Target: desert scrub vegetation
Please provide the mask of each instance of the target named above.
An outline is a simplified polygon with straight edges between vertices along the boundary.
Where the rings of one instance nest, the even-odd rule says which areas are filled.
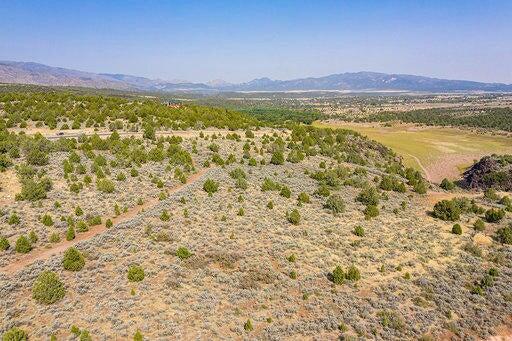
[[[441,181],[440,186],[441,188],[447,191],[451,191],[452,190],[456,187],[454,183],[446,178],[445,178]]]
[[[365,231],[363,227],[359,225],[355,227],[353,232],[354,234],[355,235],[359,237],[364,237],[365,235]]]
[[[19,253],[27,253],[31,251],[32,249],[32,244],[29,239],[26,236],[22,235],[23,236],[19,236],[15,244],[15,251]]]
[[[21,329],[16,327],[12,327],[12,328],[6,331],[2,336],[2,341],[27,341],[28,339],[28,333]]]
[[[485,218],[487,222],[492,223],[496,223],[500,221],[504,218],[505,214],[505,211],[502,209],[497,209],[491,208],[485,212]]]
[[[70,247],[65,251],[62,262],[64,269],[71,271],[79,271],[83,268],[85,264],[85,260],[82,254],[76,248],[72,247]]]
[[[373,218],[378,216],[381,213],[376,205],[367,205],[363,211],[363,215],[364,214],[366,220],[369,220]]]
[[[132,265],[128,268],[127,277],[130,282],[138,282],[142,281],[145,277],[145,273],[143,268],[141,266],[137,265]]]
[[[0,239],[0,251],[5,251],[9,249],[10,248],[10,244],[8,240],[8,239],[3,236],[1,236]]]
[[[179,259],[184,260],[189,258],[193,255],[187,248],[182,246],[177,249],[175,254]]]
[[[219,186],[218,182],[215,181],[211,179],[207,179],[203,184],[203,190],[208,193],[209,196],[211,196],[216,192],[218,191]]]
[[[301,218],[301,216],[298,210],[297,209],[293,209],[291,212],[287,212],[287,221],[294,225],[299,225]]]
[[[456,221],[460,219],[461,210],[455,201],[451,200],[442,200],[435,204],[433,211],[433,216],[439,219],[447,221]]]
[[[342,213],[345,209],[345,204],[341,196],[340,196],[336,194],[329,196],[324,205],[324,208],[328,209],[330,211],[334,214]]]
[[[509,226],[500,228],[496,232],[496,238],[500,243],[511,245],[512,243],[512,225]]]
[[[33,299],[39,303],[48,305],[56,302],[62,299],[65,295],[66,291],[64,285],[61,281],[56,273],[51,271],[44,271],[39,274],[32,287],[32,295]]]
[[[452,230],[451,230],[453,234],[460,235],[462,234],[462,229],[460,225],[461,224],[455,224],[452,226]]]
[[[111,180],[104,178],[102,179],[98,179],[96,183],[97,190],[104,193],[113,193],[115,190],[115,185]]]
[[[336,266],[334,270],[332,272],[330,278],[333,283],[337,285],[341,285],[344,284],[345,280],[345,274],[341,266]]]
[[[107,276],[96,286],[94,271],[106,259],[125,276],[131,261],[143,260],[157,276],[149,281],[149,267],[139,289],[125,277],[128,286],[123,295],[146,306],[144,332],[146,338],[166,338],[176,326],[172,324],[155,325],[158,313],[147,299],[149,295],[184,324],[193,307],[209,303],[202,313],[208,321],[215,315],[229,338],[236,338],[246,320],[250,318],[259,338],[309,338],[319,334],[330,340],[340,336],[336,327],[343,322],[343,337],[394,339],[418,338],[424,330],[432,330],[433,336],[443,333],[444,321],[455,323],[461,334],[485,339],[498,315],[506,310],[509,274],[502,264],[495,263],[501,274],[481,297],[469,293],[469,285],[480,284],[487,273],[478,269],[494,262],[494,254],[500,254],[503,262],[508,261],[501,241],[510,240],[511,233],[502,230],[511,218],[507,215],[497,224],[486,224],[485,234],[495,234],[496,242],[491,246],[481,245],[482,257],[476,257],[458,247],[474,238],[473,223],[478,217],[484,221],[485,210],[479,214],[471,201],[454,201],[460,212],[463,236],[447,235],[454,223],[432,222],[424,226],[425,207],[418,207],[418,194],[413,191],[414,185],[423,181],[417,173],[403,168],[391,153],[381,146],[350,132],[287,125],[287,129],[253,129],[256,136],[247,142],[243,130],[215,133],[192,131],[205,126],[200,122],[183,132],[184,141],[168,137],[166,117],[155,117],[152,112],[133,112],[132,123],[124,120],[124,107],[114,123],[106,116],[104,127],[98,122],[98,137],[85,135],[66,143],[71,149],[56,149],[56,140],[49,141],[48,166],[31,165],[35,182],[45,177],[55,181],[55,188],[47,192],[48,199],[14,203],[6,208],[1,232],[12,243],[21,235],[28,236],[33,227],[41,240],[32,245],[42,250],[52,231],[72,241],[80,231],[88,228],[92,218],[113,217],[147,198],[142,221],[133,220],[134,228],[107,230],[104,237],[81,241],[87,265],[78,273],[58,272],[69,286],[64,302],[57,304],[54,325],[69,326],[61,305],[77,303],[83,295],[92,298],[104,295],[104,286],[116,290],[115,276]],[[207,192],[202,189],[207,176],[176,194],[157,188],[184,181],[195,165],[222,163],[224,167],[209,171],[221,190],[204,202]],[[404,301],[415,304],[414,311],[429,319],[419,319],[398,331],[376,315],[380,309],[394,309]],[[248,288],[256,301],[264,300],[265,292],[275,298],[267,314],[245,308],[221,315],[218,309]],[[455,267],[441,267],[419,275],[413,268],[425,259],[437,260],[446,254],[458,256]],[[378,295],[379,303],[376,307],[354,293],[369,274],[376,283],[371,296]],[[105,135],[105,128],[141,133],[152,125],[145,139]],[[362,324],[349,314],[339,318],[331,314],[333,305],[346,312],[355,306],[366,315]],[[18,307],[20,316],[30,313],[17,289],[7,293],[7,299]],[[29,331],[34,339],[47,339],[50,330],[39,327],[45,323],[37,316]],[[98,179],[106,179],[115,183],[114,195],[107,195],[95,188]],[[25,257],[10,251],[0,253],[2,265],[21,258],[38,257],[39,251]],[[97,338],[118,338],[117,322],[104,326]],[[269,255],[278,259],[281,269],[253,265]],[[172,298],[178,287],[185,288],[191,304],[184,304]],[[217,282],[208,296],[196,284],[212,278]],[[102,316],[87,303],[82,309],[85,316],[101,320]],[[295,307],[306,304],[312,313],[298,321]],[[275,294],[283,285],[300,287],[284,298]],[[267,165],[275,152],[282,152],[284,162],[281,166]],[[115,314],[115,300],[108,295],[103,314]],[[505,208],[507,203],[485,201],[476,196],[474,201],[490,207]],[[12,168],[25,162],[24,149],[20,148],[20,158],[8,156]],[[363,208],[368,217],[380,209],[381,219],[365,222],[362,216]],[[331,287],[319,293],[310,280],[317,275],[320,284]],[[44,213],[51,216],[54,225],[47,229],[40,221]],[[17,212],[21,221],[18,225],[7,225],[11,212]],[[85,114],[88,120],[80,122],[80,127],[97,125],[96,119]],[[292,211],[295,207],[299,213],[299,227],[292,226]],[[446,318],[446,306],[465,320]],[[122,333],[127,339],[137,331],[136,323]],[[136,305],[127,304],[126,315],[138,314]],[[101,105],[95,115],[107,115],[110,108]],[[79,196],[67,191],[71,183],[79,187]],[[262,247],[250,247],[259,240],[273,241]],[[61,265],[64,258],[60,255],[51,260],[51,264]],[[70,130],[74,122],[57,120],[57,128],[66,123]],[[57,337],[65,336],[67,331],[51,329]],[[177,248],[186,244],[197,256]],[[154,199],[159,197],[172,205],[168,207]],[[416,296],[425,297],[422,305],[415,303]],[[246,224],[254,224],[258,230],[244,228]],[[124,181],[116,181],[118,174],[125,174]],[[336,216],[329,214],[343,211],[338,207],[345,207],[345,212]],[[81,206],[83,211],[75,216],[74,209]],[[161,265],[161,257],[169,257],[166,264]],[[346,205],[338,205],[333,198],[338,198]],[[219,333],[214,322],[211,333]],[[154,230],[143,231],[148,223]],[[250,258],[245,254],[247,246],[251,252]],[[180,128],[184,122],[172,121]],[[62,203],[60,207],[52,206],[55,201]],[[447,244],[451,249],[435,247]],[[480,320],[475,311],[486,317]],[[409,260],[402,260],[405,251]]]

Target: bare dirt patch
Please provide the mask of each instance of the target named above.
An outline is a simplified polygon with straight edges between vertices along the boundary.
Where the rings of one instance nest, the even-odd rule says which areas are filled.
[[[14,170],[10,169],[4,172],[0,173],[0,205],[5,205],[11,203],[15,201],[15,195],[21,191],[21,185],[18,180],[17,176]]]

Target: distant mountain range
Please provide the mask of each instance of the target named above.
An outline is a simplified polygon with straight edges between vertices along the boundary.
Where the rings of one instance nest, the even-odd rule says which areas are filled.
[[[201,91],[205,92],[226,91],[260,91],[275,92],[298,91],[337,91],[358,92],[387,91],[440,92],[452,92],[459,91],[512,92],[512,84],[488,83],[460,80],[451,80],[401,74],[390,74],[371,72],[362,72],[334,74],[322,77],[313,77],[283,81],[266,78],[255,79],[245,83],[233,84],[220,80],[215,80],[205,83],[195,83],[179,80],[170,81],[158,80],[135,76],[121,74],[93,73],[49,66],[37,63],[27,62],[0,61],[0,83],[34,84],[52,86],[73,86],[97,88],[108,88],[121,90],[174,92],[175,91]]]

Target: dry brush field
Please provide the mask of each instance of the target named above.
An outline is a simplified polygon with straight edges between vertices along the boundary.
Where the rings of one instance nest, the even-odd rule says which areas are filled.
[[[1,175],[0,260],[0,330],[5,340],[46,340],[110,340],[229,339],[294,340],[298,339],[473,340],[509,335],[512,324],[512,250],[508,240],[496,237],[512,222],[504,193],[469,193],[461,189],[444,189],[428,183],[418,172],[405,168],[388,148],[352,132],[299,126],[288,129],[263,128],[212,131],[191,130],[190,136],[156,133],[151,136],[83,135],[77,138],[48,140],[40,136],[19,136],[20,152]],[[499,219],[486,213],[493,209],[504,213]],[[444,206],[434,204],[442,200],[449,202]],[[34,157],[32,150],[45,151]]]

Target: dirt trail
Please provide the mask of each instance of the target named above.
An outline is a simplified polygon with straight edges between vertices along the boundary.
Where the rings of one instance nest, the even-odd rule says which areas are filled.
[[[407,153],[404,153],[407,155],[412,158],[413,158],[423,171],[426,179],[429,181],[432,181],[432,178],[428,170],[424,167],[419,158],[411,154]]]
[[[429,206],[433,205],[439,201],[444,200],[451,200],[451,199],[459,197],[474,198],[482,197],[484,193],[478,192],[444,192],[428,191],[427,194],[426,198]]]
[[[21,270],[25,267],[37,261],[45,260],[54,255],[63,252],[68,248],[75,245],[80,242],[91,238],[106,231],[107,229],[104,224],[100,225],[94,226],[87,231],[82,233],[77,233],[75,239],[69,241],[65,240],[55,244],[50,248],[40,248],[32,251],[0,269],[0,272],[10,275]],[[152,208],[159,202],[159,198],[147,198],[143,205],[131,207],[128,211],[114,218],[106,216],[102,217],[102,221],[105,221],[110,218],[114,225],[111,229],[115,229],[116,225],[130,220],[137,215],[142,212]],[[168,194],[172,194],[177,192],[196,182],[197,180],[211,168],[205,168],[193,174],[188,178],[186,183],[169,189]]]

